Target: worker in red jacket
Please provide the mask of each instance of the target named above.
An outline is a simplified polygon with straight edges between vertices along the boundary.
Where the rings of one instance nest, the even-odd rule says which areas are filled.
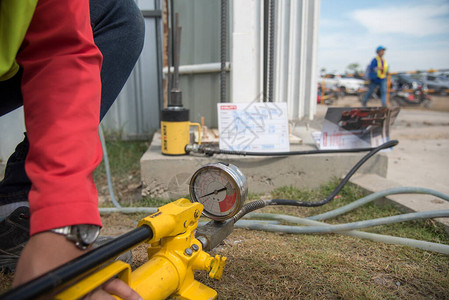
[[[26,136],[8,160],[4,177],[0,184],[0,269],[13,270],[20,253],[14,280],[15,286],[38,276],[84,253],[97,237],[101,222],[98,210],[98,196],[91,174],[103,158],[98,132],[99,123],[115,100],[126,81],[142,50],[144,35],[144,24],[141,12],[132,0],[29,0],[27,11],[16,18],[4,18],[21,24],[9,24],[10,35],[1,33],[0,66],[4,72],[0,74],[0,116],[5,114],[23,105],[25,116]],[[138,295],[127,287],[117,287],[113,282],[108,291],[122,294],[124,298],[137,299]],[[20,42],[16,57],[8,66],[5,62],[14,40]],[[14,7],[17,1],[4,0],[1,7],[12,5],[11,13],[17,12]],[[23,4],[20,0],[20,10]]]

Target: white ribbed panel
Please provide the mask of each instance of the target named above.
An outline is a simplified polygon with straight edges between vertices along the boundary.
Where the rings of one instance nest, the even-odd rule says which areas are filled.
[[[320,1],[306,0],[280,0],[276,2],[276,26],[275,63],[274,102],[288,102],[289,119],[298,119],[307,118],[312,119],[316,109],[316,65],[319,13]]]
[[[230,50],[231,66],[231,102],[251,102],[257,100],[262,100],[262,81],[263,79],[262,68],[263,46],[262,48],[263,9],[261,0],[235,0],[231,2],[231,46]]]
[[[274,59],[274,87],[273,102],[288,102],[289,119],[298,119],[307,118],[312,119],[316,109],[316,63],[320,0],[277,0],[275,11],[275,36]],[[260,96],[262,92],[262,71],[263,43],[262,39],[263,17],[262,0],[234,0],[232,9],[231,64],[231,102],[247,102],[256,99],[262,100]]]

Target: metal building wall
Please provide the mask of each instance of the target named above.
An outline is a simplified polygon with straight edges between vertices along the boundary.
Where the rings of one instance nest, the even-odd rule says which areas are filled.
[[[275,0],[276,6],[275,56],[274,67],[274,94],[273,101],[288,103],[290,119],[312,118],[316,108],[316,54],[320,0]],[[107,132],[120,132],[123,139],[145,139],[159,128],[159,112],[163,105],[162,72],[162,24],[161,20],[162,0],[137,0],[140,9],[147,12],[145,45],[141,57],[121,93],[101,124]],[[228,52],[226,56],[231,70],[227,77],[227,102],[249,102],[262,99],[263,41],[263,0],[229,0]],[[174,11],[179,13],[180,24],[182,28],[180,66],[210,63],[218,63],[220,59],[220,8],[221,0],[173,0]],[[217,127],[217,114],[216,105],[220,100],[220,74],[215,71],[210,73],[193,73],[181,75],[180,80],[184,106],[190,110],[190,120],[198,122],[203,115],[207,126]],[[22,139],[24,130],[22,110],[18,110],[0,119],[0,159],[5,161],[13,151],[16,144]]]
[[[145,44],[141,55],[133,71],[115,102],[101,123],[103,130],[107,133],[119,133],[124,140],[135,139],[145,139],[150,137],[153,132],[159,128],[159,112],[162,106],[162,41],[162,5],[161,0],[138,0],[136,2],[143,13],[145,20]]]
[[[316,108],[316,60],[320,4],[320,0],[275,0],[274,93],[273,102],[288,102],[289,119],[313,118]],[[160,23],[160,19],[146,18],[147,37],[144,50],[136,68],[113,107],[103,122],[104,127],[109,131],[121,131],[123,139],[144,138],[159,128],[159,110],[163,107],[162,103],[163,91],[161,85],[160,71],[162,67],[161,57],[154,56],[162,49],[162,40],[154,34],[163,30],[155,25]],[[228,50],[226,57],[230,64],[230,71],[227,76],[227,102],[243,102],[262,101],[263,90],[263,0],[228,0],[228,34],[227,38]],[[193,66],[220,62],[220,32],[221,0],[164,0],[172,1],[174,12],[179,14],[179,23],[182,28],[180,66]],[[180,88],[183,93],[183,105],[190,110],[190,120],[198,123],[203,116],[208,127],[216,127],[218,122],[216,105],[220,100],[220,75],[218,71],[197,73],[189,72],[180,75]],[[162,6],[161,0],[141,0],[137,2],[142,10],[161,10]]]
[[[273,102],[288,102],[289,119],[313,119],[316,109],[316,62],[320,0],[274,0],[275,6],[274,88]],[[227,95],[226,102],[242,102],[263,101],[263,8],[264,0],[229,0],[228,7],[229,16],[227,41],[228,46],[227,61],[230,61],[230,71],[227,77]],[[210,63],[218,63],[220,59],[220,8],[221,0],[173,0],[174,10],[179,13],[179,19],[182,28],[180,66]],[[183,92],[183,102],[185,107],[190,109],[190,121],[199,121],[203,115],[207,126],[217,127],[217,114],[216,105],[220,100],[220,73],[202,73],[200,74],[180,74],[180,86]]]
[[[179,14],[179,23],[182,28],[181,37],[181,42],[180,65],[199,65],[211,63],[218,63],[220,60],[220,17],[221,13],[220,4],[220,0],[173,0],[173,4],[174,12]],[[207,126],[216,126],[217,122],[216,104],[220,101],[220,76],[219,69],[215,71],[206,73],[199,73],[181,74],[180,79],[180,88],[183,94],[183,105],[190,110],[190,120],[193,122],[199,122],[203,116]]]

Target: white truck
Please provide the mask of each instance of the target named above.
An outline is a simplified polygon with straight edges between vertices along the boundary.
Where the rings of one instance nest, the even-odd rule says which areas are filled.
[[[339,96],[343,96],[347,94],[355,94],[359,91],[364,87],[365,82],[364,80],[351,77],[344,77],[336,76],[332,78],[325,77],[323,78],[319,78],[319,82],[322,84],[324,82],[326,89],[331,89],[339,91]]]

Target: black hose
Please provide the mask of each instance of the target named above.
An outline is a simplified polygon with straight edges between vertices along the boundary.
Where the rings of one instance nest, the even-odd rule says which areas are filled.
[[[138,244],[148,239],[151,239],[153,235],[152,229],[147,226],[141,226],[77,258],[26,283],[15,288],[0,296],[0,299],[5,300],[9,299],[13,300],[32,299],[36,299],[44,294],[48,293],[54,289],[88,271],[100,266],[104,263],[116,257],[122,253],[132,248]]]
[[[314,207],[321,206],[330,202],[341,190],[344,186],[359,168],[370,158],[375,154],[381,150],[396,146],[399,142],[397,140],[393,140],[385,143],[373,149],[360,160],[348,173],[330,195],[326,198],[320,201],[314,202],[300,201],[296,200],[280,199],[262,200],[254,201],[243,206],[241,210],[234,216],[234,223],[248,213],[266,206],[273,205],[299,206],[306,207]]]
[[[373,151],[384,145],[388,143],[392,143],[397,142],[389,148],[394,146],[398,143],[397,139],[383,144],[377,147],[371,148],[364,148],[342,149],[314,150],[297,151],[279,152],[252,152],[229,150],[221,150],[217,147],[208,146],[204,144],[196,146],[188,145],[186,147],[186,152],[192,152],[203,153],[211,157],[214,154],[239,155],[244,156],[280,156],[303,155],[321,154],[342,153],[353,153],[362,152]]]

